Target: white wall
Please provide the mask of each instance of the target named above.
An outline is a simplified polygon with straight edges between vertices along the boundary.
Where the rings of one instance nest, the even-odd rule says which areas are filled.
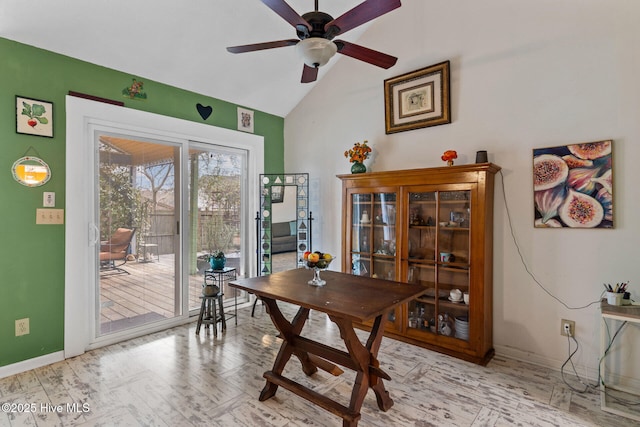
[[[634,160],[640,160],[640,26],[640,2],[633,0],[549,0],[521,1],[505,0],[417,1],[405,0],[401,8],[377,20],[357,43],[400,57],[397,64],[388,71],[343,57],[285,120],[285,169],[306,172],[319,181],[320,210],[315,211],[314,246],[340,253],[341,182],[334,175],[349,172],[350,165],[342,154],[355,142],[369,139],[375,154],[368,164],[373,171],[443,166],[440,156],[447,149],[458,150],[458,164],[474,163],[476,150],[487,149],[490,161],[503,167],[506,196],[516,238],[527,266],[548,291],[571,307],[581,307],[599,299],[605,282],[631,281],[632,296],[640,301],[640,283],[637,244],[640,239],[640,223],[637,219],[640,200]],[[593,377],[599,358],[599,310],[596,305],[572,311],[543,291],[526,272],[509,230],[500,177],[497,178],[495,207],[494,344],[498,353],[558,368],[567,357],[567,339],[559,335],[561,318],[575,320],[580,350],[574,360]],[[532,149],[537,148],[603,140],[614,139],[614,230],[533,229]],[[447,60],[451,60],[452,124],[386,135],[384,128],[383,79]],[[619,361],[637,360],[628,345]],[[640,368],[636,367],[629,376],[640,378]],[[626,333],[639,342],[637,330]]]

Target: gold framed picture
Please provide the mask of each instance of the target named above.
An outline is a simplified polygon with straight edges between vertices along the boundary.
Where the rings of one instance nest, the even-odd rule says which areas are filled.
[[[450,61],[440,63],[391,78],[384,80],[385,106],[385,129],[387,134],[450,123],[451,122],[450,105]]]

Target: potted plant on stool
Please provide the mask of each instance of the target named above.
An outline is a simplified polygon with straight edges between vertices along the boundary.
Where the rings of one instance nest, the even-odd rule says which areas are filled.
[[[209,262],[212,270],[222,270],[225,266],[226,262],[226,258],[223,252],[221,251],[214,251],[214,252],[210,254]]]

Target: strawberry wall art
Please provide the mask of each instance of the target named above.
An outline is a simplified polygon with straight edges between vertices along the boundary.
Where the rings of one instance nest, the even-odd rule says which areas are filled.
[[[535,206],[534,219],[536,228],[613,228],[613,182],[612,159],[612,140],[601,141],[533,150],[533,162],[534,202]]]
[[[27,98],[16,95],[16,132],[18,133],[34,135],[53,138],[53,103],[40,100]]]

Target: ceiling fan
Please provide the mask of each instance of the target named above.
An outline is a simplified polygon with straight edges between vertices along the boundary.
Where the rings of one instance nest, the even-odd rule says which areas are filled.
[[[226,49],[232,53],[241,53],[290,46],[295,46],[303,58],[305,63],[303,69],[301,83],[308,83],[317,80],[318,68],[326,64],[336,52],[386,69],[394,65],[398,61],[396,57],[342,40],[333,40],[333,38],[395,9],[401,6],[400,0],[367,0],[335,19],[328,14],[318,10],[318,0],[315,0],[315,10],[301,16],[283,0],[260,0],[290,24],[296,29],[298,39],[291,39],[230,47]]]

